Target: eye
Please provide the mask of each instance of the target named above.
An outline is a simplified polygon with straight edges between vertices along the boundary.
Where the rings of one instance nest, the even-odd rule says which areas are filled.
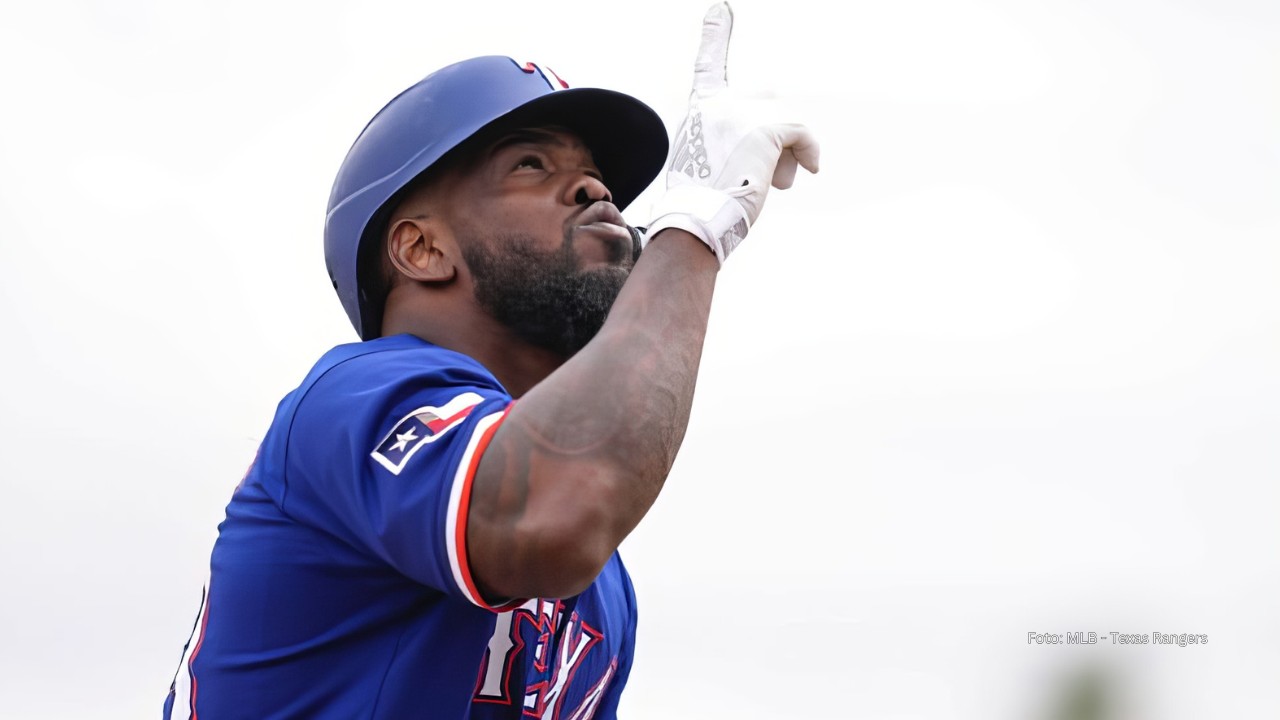
[[[518,169],[526,168],[539,169],[544,169],[544,164],[541,158],[535,155],[529,155],[521,158],[516,164],[515,168]]]

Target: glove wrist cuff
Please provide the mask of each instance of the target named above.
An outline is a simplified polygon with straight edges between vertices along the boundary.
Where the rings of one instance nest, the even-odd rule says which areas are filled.
[[[721,191],[708,187],[692,185],[681,185],[672,188],[659,200],[653,209],[654,219],[647,228],[642,245],[647,245],[649,239],[663,229],[676,228],[689,232],[706,244],[715,254],[721,265],[746,235],[750,224],[745,210],[736,199]]]

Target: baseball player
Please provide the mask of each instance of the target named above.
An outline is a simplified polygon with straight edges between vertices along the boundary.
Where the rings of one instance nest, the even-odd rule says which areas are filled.
[[[325,256],[335,290],[362,341],[331,349],[281,403],[254,462],[226,507],[196,623],[164,707],[164,718],[613,718],[633,660],[637,600],[616,548],[646,513],[664,483],[685,431],[717,272],[757,218],[770,186],[789,187],[798,163],[816,172],[818,147],[802,125],[744,125],[724,79],[732,13],[721,3],[705,17],[690,110],[670,150],[661,118],[639,100],[610,90],[574,88],[548,69],[495,56],[473,58],[437,70],[390,101],[362,131],[336,174],[325,229]],[[620,213],[666,166],[666,190],[645,233],[626,226]]]

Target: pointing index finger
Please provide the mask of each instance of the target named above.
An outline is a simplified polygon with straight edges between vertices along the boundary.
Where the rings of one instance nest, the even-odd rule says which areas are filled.
[[[710,95],[727,87],[727,55],[733,20],[732,10],[727,2],[720,2],[709,8],[703,19],[702,37],[694,69],[694,93],[700,96]]]

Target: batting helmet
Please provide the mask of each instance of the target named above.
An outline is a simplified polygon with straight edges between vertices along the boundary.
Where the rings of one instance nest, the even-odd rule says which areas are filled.
[[[331,281],[350,320],[362,339],[374,338],[380,330],[383,299],[361,285],[361,246],[378,235],[398,193],[449,151],[497,121],[524,126],[559,125],[576,133],[591,151],[618,208],[624,208],[649,185],[663,166],[668,146],[666,130],[661,118],[643,102],[622,93],[596,88],[569,88],[552,71],[499,56],[484,56],[458,62],[434,72],[398,95],[374,116],[355,141],[339,169],[329,200],[325,229],[325,259]]]

